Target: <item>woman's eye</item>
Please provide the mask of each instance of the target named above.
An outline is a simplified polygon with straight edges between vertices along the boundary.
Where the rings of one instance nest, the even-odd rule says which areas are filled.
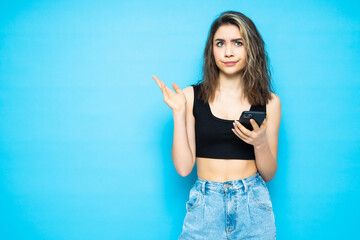
[[[242,42],[237,42],[235,43],[239,45],[236,46],[241,46],[242,44]]]
[[[218,42],[217,45],[218,46],[223,46],[218,44],[224,44],[222,42]]]

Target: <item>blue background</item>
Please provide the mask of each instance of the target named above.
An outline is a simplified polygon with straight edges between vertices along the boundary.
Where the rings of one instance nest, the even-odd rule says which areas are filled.
[[[181,231],[189,191],[196,178],[196,165],[191,175],[184,178],[177,174],[171,158],[173,126],[172,111],[164,102],[160,90],[150,75],[156,75],[170,87],[174,81],[183,89],[201,78],[202,55],[210,24],[222,11],[233,10],[242,12],[253,19],[264,39],[271,61],[275,92],[282,101],[282,119],[280,128],[277,175],[268,184],[274,208],[278,239],[336,239],[359,238],[358,224],[360,193],[359,159],[360,139],[360,84],[359,80],[360,32],[359,1],[102,1],[1,1],[0,6],[0,239],[58,240],[99,239],[176,239]]]

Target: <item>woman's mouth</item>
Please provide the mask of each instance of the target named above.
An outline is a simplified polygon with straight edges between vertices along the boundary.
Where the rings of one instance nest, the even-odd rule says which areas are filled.
[[[229,62],[225,62],[223,63],[227,66],[233,66],[238,62],[236,61],[227,61]]]

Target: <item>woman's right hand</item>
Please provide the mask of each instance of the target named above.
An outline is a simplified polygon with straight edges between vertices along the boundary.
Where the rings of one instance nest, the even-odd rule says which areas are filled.
[[[172,112],[178,112],[185,111],[186,107],[186,100],[185,96],[183,92],[178,86],[177,84],[173,83],[173,88],[174,88],[176,92],[175,92],[167,87],[164,83],[155,76],[151,77],[156,81],[160,88],[163,94],[164,100],[169,107],[174,111]]]

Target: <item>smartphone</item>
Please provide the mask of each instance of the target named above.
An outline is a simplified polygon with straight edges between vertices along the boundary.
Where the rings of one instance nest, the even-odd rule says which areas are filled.
[[[243,111],[240,117],[239,122],[245,127],[250,130],[253,130],[253,128],[250,122],[250,119],[254,119],[258,125],[260,127],[262,123],[266,117],[266,112],[258,111]]]

